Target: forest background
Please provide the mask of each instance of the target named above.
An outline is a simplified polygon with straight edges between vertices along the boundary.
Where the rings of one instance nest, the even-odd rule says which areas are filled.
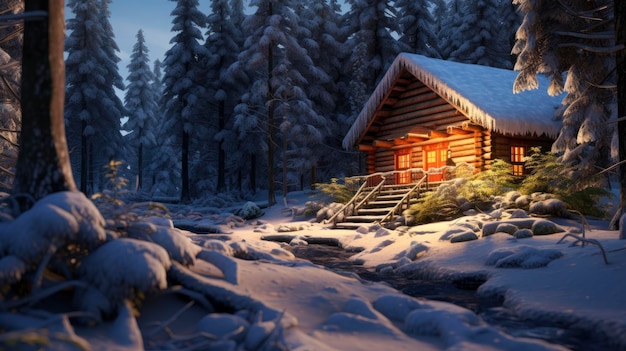
[[[388,66],[401,51],[444,59],[509,69],[521,70],[515,90],[533,88],[533,76],[540,72],[552,76],[551,94],[569,92],[564,105],[564,129],[552,150],[563,153],[563,160],[581,162],[581,178],[597,166],[607,167],[617,160],[616,128],[604,122],[616,118],[615,91],[607,88],[615,84],[615,44],[612,1],[568,7],[560,1],[537,8],[528,1],[487,0],[363,1],[251,1],[246,9],[243,0],[173,1],[170,47],[163,60],[151,61],[142,30],[137,31],[126,79],[119,74],[119,50],[109,21],[111,0],[68,0],[67,9],[65,123],[74,177],[82,191],[90,195],[107,187],[106,167],[113,159],[126,165],[118,169],[140,196],[189,200],[216,194],[242,194],[267,188],[269,204],[273,203],[276,185],[286,192],[336,177],[361,173],[358,152],[341,149],[341,140]],[[13,70],[3,85],[1,174],[4,187],[10,189],[18,147],[19,109],[11,82],[19,82],[19,70]],[[533,44],[546,37],[539,20],[529,21],[533,12],[554,20],[549,30],[560,32],[559,55],[592,51],[599,65],[583,66],[590,63],[582,57],[578,65],[566,65],[559,59],[540,61],[547,53]],[[7,63],[19,62],[19,38],[9,36],[3,43]],[[22,1],[3,0],[7,12],[19,12]],[[589,27],[584,37],[567,34]],[[563,73],[575,78],[564,82]],[[12,30],[10,26],[2,28],[8,35]]]

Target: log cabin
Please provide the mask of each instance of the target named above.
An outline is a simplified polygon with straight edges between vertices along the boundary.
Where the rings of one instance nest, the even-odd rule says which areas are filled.
[[[357,148],[368,155],[366,165],[368,174],[419,168],[429,170],[460,163],[472,165],[475,172],[487,169],[492,161],[497,158],[511,162],[513,175],[525,174],[523,159],[531,147],[540,146],[544,151],[549,150],[560,129],[559,115],[563,96],[550,96],[546,93],[549,81],[546,77],[538,76],[538,89],[513,94],[513,84],[518,72],[509,70],[430,58],[415,54],[402,53],[394,61],[368,100],[343,140],[343,147],[347,149]],[[396,183],[410,183],[410,177],[403,177],[401,172],[397,172]],[[438,181],[435,173],[428,176],[430,181]]]

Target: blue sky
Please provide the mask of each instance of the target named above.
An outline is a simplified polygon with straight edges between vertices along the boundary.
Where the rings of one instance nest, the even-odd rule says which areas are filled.
[[[129,62],[129,57],[136,42],[136,35],[139,29],[143,30],[147,46],[149,50],[149,57],[151,61],[159,59],[163,61],[165,52],[170,48],[169,42],[173,35],[171,32],[172,22],[172,17],[170,15],[177,3],[169,0],[152,0],[148,2],[144,0],[115,0],[110,4],[110,8],[111,15],[109,19],[115,34],[115,39],[120,51],[119,56],[122,61],[119,64],[120,73],[125,80],[127,73],[126,67]],[[206,11],[202,7],[209,4],[201,4],[201,10]]]

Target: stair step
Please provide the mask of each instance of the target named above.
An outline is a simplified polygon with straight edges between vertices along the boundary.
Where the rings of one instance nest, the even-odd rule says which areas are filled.
[[[394,207],[382,207],[378,208],[362,208],[358,210],[358,215],[385,215],[390,212],[393,208]]]
[[[383,215],[359,215],[355,216],[349,216],[344,219],[345,222],[362,223],[372,223],[378,221],[380,221],[383,217]]]

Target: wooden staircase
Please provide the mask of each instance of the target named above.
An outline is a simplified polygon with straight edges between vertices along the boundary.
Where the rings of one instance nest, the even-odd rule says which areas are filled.
[[[332,228],[343,229],[355,229],[366,223],[381,223],[391,222],[405,210],[419,201],[420,197],[443,182],[453,178],[443,177],[442,181],[429,182],[429,173],[438,172],[453,175],[458,167],[448,167],[441,169],[425,171],[421,168],[383,173],[378,173],[362,177],[355,177],[358,182],[363,182],[353,198],[329,219],[324,223],[332,223]],[[405,172],[401,179],[410,179],[412,182],[400,184],[396,182],[399,172]],[[463,164],[464,168],[469,168],[471,174],[472,169],[470,165]]]
[[[357,228],[364,223],[380,223],[393,220],[395,216],[400,214],[411,205],[417,202],[418,194],[411,195],[412,190],[416,184],[410,183],[411,184],[393,185],[384,185],[367,201],[362,206],[355,210],[352,215],[344,216],[343,220],[334,224],[334,227],[340,229],[353,229]],[[371,191],[372,189],[366,189]]]

